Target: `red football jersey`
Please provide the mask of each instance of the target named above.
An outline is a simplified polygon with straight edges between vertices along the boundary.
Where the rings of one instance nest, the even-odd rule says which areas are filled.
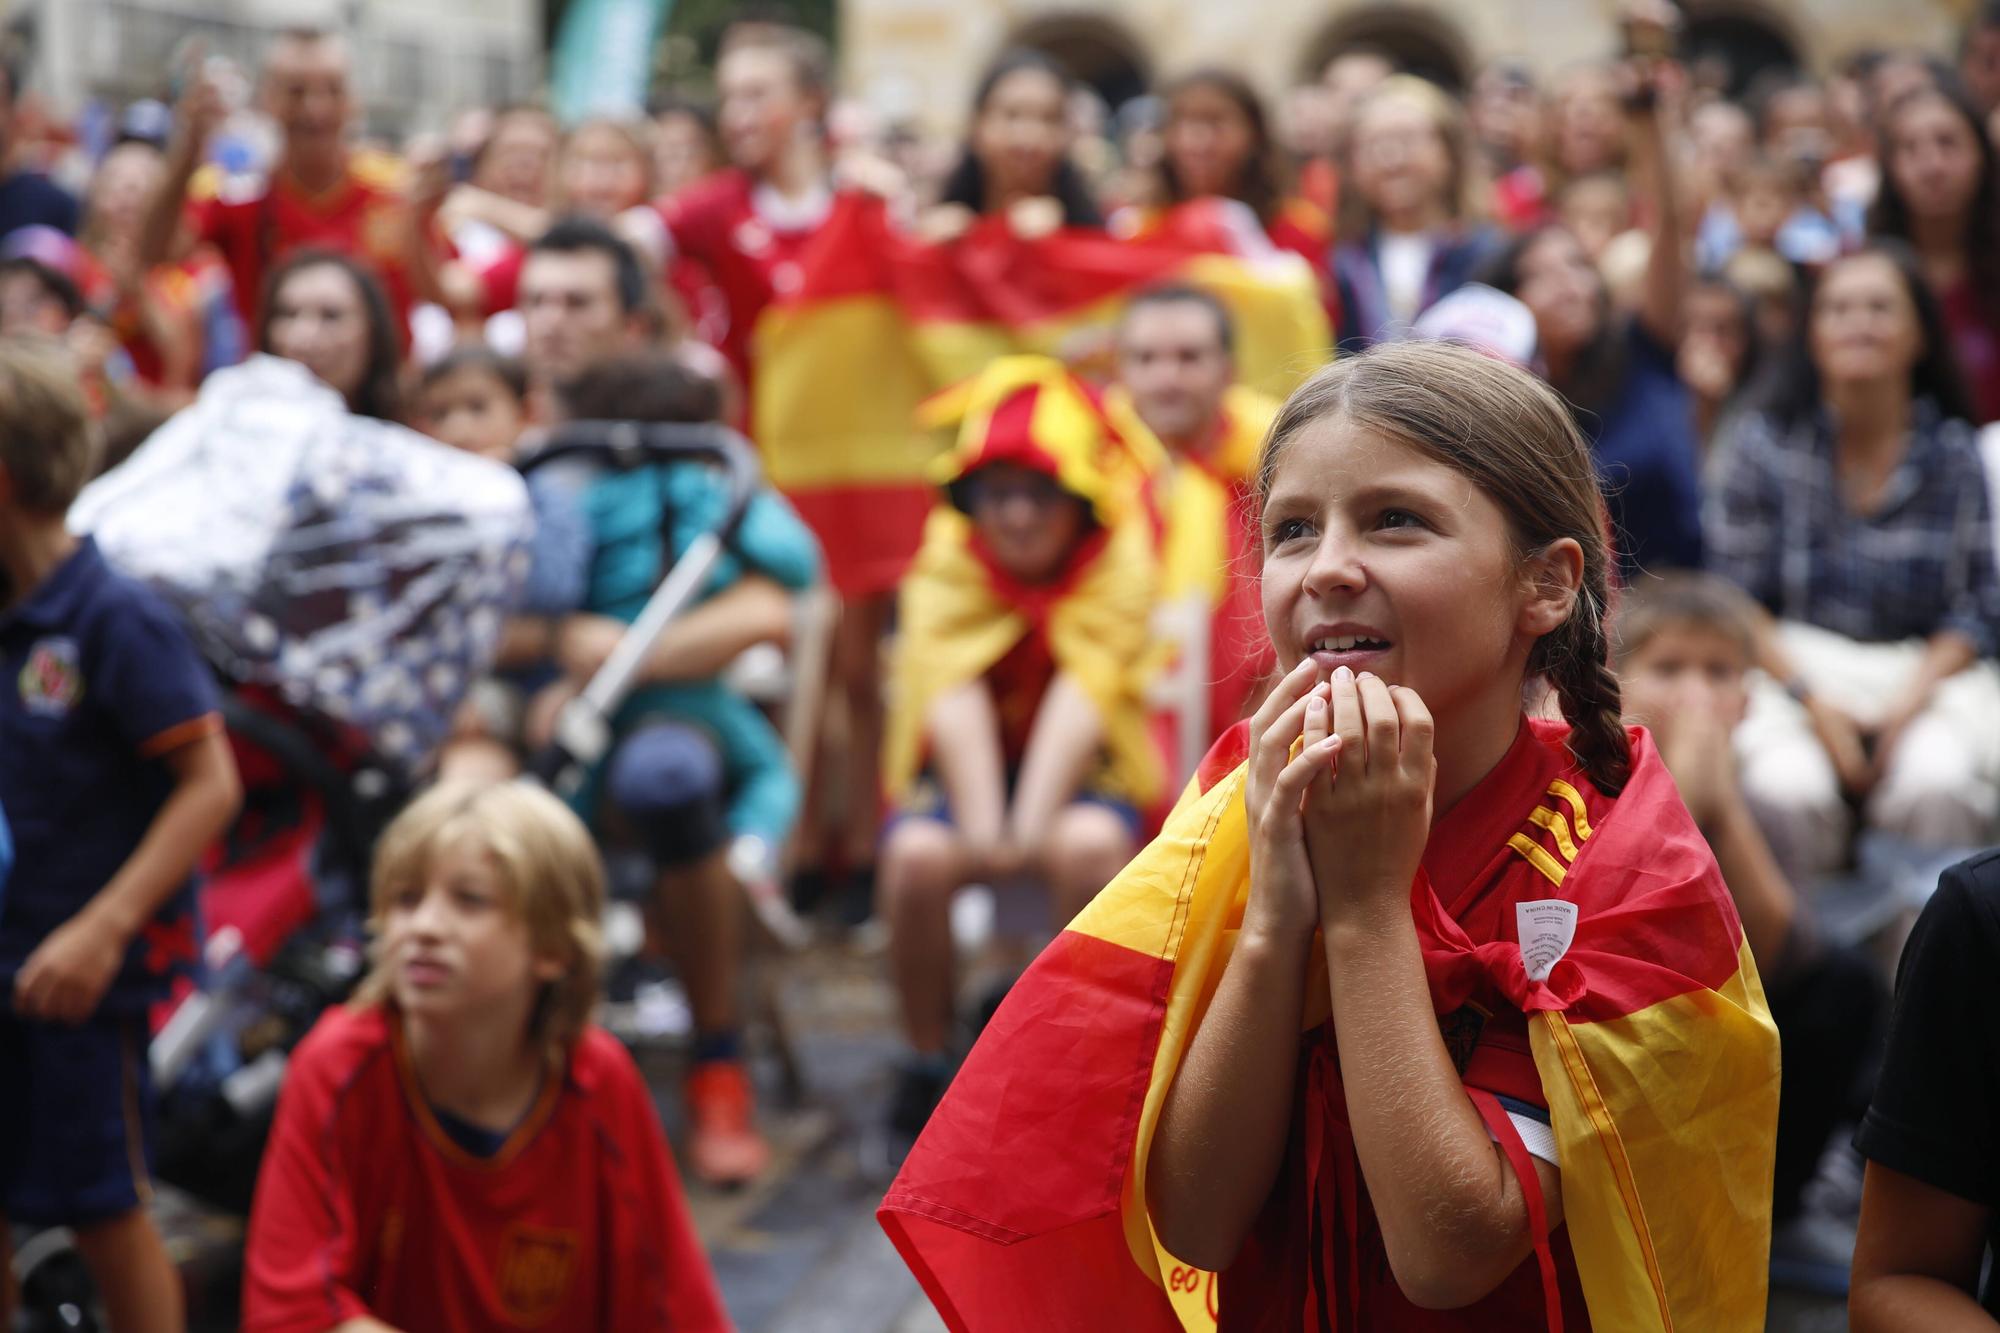
[[[243,1328],[261,1333],[315,1333],[365,1315],[403,1329],[456,1333],[477,1330],[727,1330],[730,1325],[694,1232],[656,1111],[629,1055],[606,1032],[587,1028],[523,1122],[492,1158],[472,1157],[446,1136],[416,1085],[397,1020],[380,1008],[329,1011],[295,1052],[258,1182],[247,1241]]]
[[[727,309],[727,327],[720,346],[745,387],[750,385],[750,353],[756,320],[773,299],[796,290],[802,283],[801,257],[827,215],[828,207],[801,207],[798,217],[784,218],[770,207],[760,208],[756,184],[745,172],[732,168],[710,175],[656,205],[677,253],[702,265],[719,289]]]
[[[400,162],[381,153],[352,153],[344,177],[326,190],[308,194],[284,177],[274,177],[260,195],[245,199],[204,198],[190,203],[191,223],[198,239],[213,244],[222,254],[234,278],[238,308],[252,336],[266,273],[290,251],[308,247],[338,250],[368,262],[382,279],[400,331],[406,330],[413,294],[407,251],[408,217]]]

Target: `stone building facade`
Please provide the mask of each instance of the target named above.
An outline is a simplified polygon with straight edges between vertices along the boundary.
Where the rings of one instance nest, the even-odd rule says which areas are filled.
[[[1613,0],[1205,0],[841,0],[843,84],[888,117],[913,119],[944,133],[960,126],[980,69],[994,52],[1012,43],[1049,50],[1114,103],[1155,80],[1203,64],[1223,64],[1249,76],[1268,98],[1309,77],[1343,46],[1360,42],[1387,49],[1407,67],[1457,85],[1489,60],[1508,59],[1546,76],[1572,63],[1614,55],[1618,40]],[[1683,0],[1692,47],[1731,56],[1740,73],[1775,62],[1819,71],[1866,44],[1949,50],[1974,0]]]

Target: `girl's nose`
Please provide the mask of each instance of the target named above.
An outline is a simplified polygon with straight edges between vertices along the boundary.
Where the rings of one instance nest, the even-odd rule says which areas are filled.
[[[1356,591],[1367,584],[1367,571],[1361,560],[1358,545],[1349,534],[1329,529],[1322,536],[1314,551],[1303,581],[1304,590],[1310,595],[1321,596],[1334,591]]]

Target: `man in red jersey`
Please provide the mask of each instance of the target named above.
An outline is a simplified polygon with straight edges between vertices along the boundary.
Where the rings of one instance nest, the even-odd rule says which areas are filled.
[[[234,278],[236,302],[246,325],[252,328],[268,270],[289,251],[304,246],[331,248],[364,259],[380,273],[401,325],[406,326],[412,302],[436,297],[428,220],[407,195],[402,164],[381,153],[351,150],[346,140],[354,112],[346,44],[335,34],[300,28],[281,35],[266,57],[259,88],[264,107],[280,129],[282,145],[260,191],[236,196],[196,179],[209,138],[226,114],[219,90],[208,77],[192,77],[179,105],[165,176],[148,203],[140,241],[140,264],[145,268],[169,260],[190,241],[212,243],[222,254]]]
[[[619,219],[622,228],[658,261],[682,255],[709,270],[728,307],[728,328],[721,347],[746,389],[752,383],[751,348],[757,319],[768,304],[800,286],[800,258],[832,207],[833,189],[821,122],[827,93],[827,54],[819,39],[797,29],[760,27],[727,40],[717,68],[721,132],[733,165],[651,205],[633,209]]]

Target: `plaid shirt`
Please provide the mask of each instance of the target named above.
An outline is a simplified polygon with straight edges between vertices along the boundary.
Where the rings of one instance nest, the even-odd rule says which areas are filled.
[[[1970,638],[1981,657],[1993,657],[2000,644],[2000,591],[1989,493],[1973,430],[1961,421],[1944,419],[1927,399],[1914,410],[1909,448],[1886,482],[1873,513],[1856,513],[1841,495],[1835,469],[1833,429],[1825,415],[1787,427],[1762,413],[1741,417],[1729,443],[1705,515],[1709,566],[1734,581],[1775,614],[1869,642],[1925,638],[1948,629]]]

